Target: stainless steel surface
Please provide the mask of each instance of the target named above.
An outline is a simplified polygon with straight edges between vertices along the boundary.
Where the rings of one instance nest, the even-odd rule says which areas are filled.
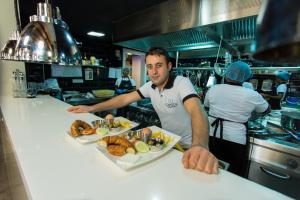
[[[294,199],[298,199],[300,198],[299,194],[299,188],[298,190],[300,180],[300,176],[295,175],[285,171],[279,168],[274,167],[265,165],[261,163],[258,163],[254,161],[251,161],[249,170],[248,179],[257,183],[265,186],[289,196]]]
[[[300,62],[300,30],[299,28],[300,20],[299,16],[300,12],[300,4],[292,0],[279,1],[273,0],[265,0],[258,18],[257,23],[258,27],[257,36],[257,51],[254,55],[254,58],[265,61],[280,63],[299,64]]]
[[[58,58],[57,51],[56,40],[54,28],[52,23],[45,22],[41,21],[32,21],[24,28],[20,35],[20,39],[19,39],[16,47],[16,51],[17,59],[21,61],[34,62],[41,62],[48,63],[57,62]]]
[[[22,31],[16,45],[15,52],[15,56],[9,56],[5,51],[1,52],[1,59],[8,59],[13,60],[30,62],[49,63],[56,63],[64,65],[72,65],[81,63],[81,56],[76,44],[73,38],[69,32],[66,23],[62,21],[60,16],[59,9],[57,15],[59,19],[53,19],[51,5],[46,3],[39,3],[37,7],[37,15],[30,16],[30,22]]]
[[[292,172],[300,175],[300,145],[296,144],[292,146],[280,141],[281,140],[271,139],[272,138],[268,139],[265,140],[253,138],[250,141],[251,145],[250,156],[250,160],[253,160],[257,162],[278,167],[286,170],[290,170]],[[291,166],[290,162],[294,162],[294,161],[298,164]]]
[[[81,55],[76,43],[69,31],[68,25],[63,21],[58,19],[54,19],[54,28],[56,37],[58,56],[58,63],[61,64],[65,65],[80,64],[81,62]]]
[[[249,0],[245,1],[231,0],[170,0],[168,1],[131,15],[114,22],[114,41],[119,45],[126,47],[145,51],[152,46],[162,46],[169,51],[197,49],[203,49],[212,48],[215,55],[217,46],[216,41],[218,37],[223,36],[225,47],[233,52],[240,51],[240,49],[249,53],[251,44],[253,44],[255,36],[256,15],[258,14],[261,4],[261,0]],[[243,48],[237,48],[242,44]],[[222,50],[221,55],[226,54]]]
[[[17,41],[19,37],[19,33],[18,31],[14,31],[12,35],[1,50],[1,56],[0,54],[1,59],[3,59],[12,60],[16,58],[15,55],[15,49],[17,42]]]
[[[294,134],[299,135],[299,139],[300,137],[300,111],[282,111],[281,114],[281,123],[282,127],[294,133]]]
[[[265,186],[283,193],[291,197],[298,199],[300,198],[300,194],[298,189],[300,178],[300,143],[291,143],[273,138],[264,139],[264,140],[250,137],[250,152],[249,156],[250,162],[249,168],[248,179],[256,182]]]

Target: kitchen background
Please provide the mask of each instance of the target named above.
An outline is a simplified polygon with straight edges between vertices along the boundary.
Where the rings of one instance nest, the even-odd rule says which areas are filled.
[[[74,105],[83,104],[93,104],[108,99],[112,96],[93,97],[87,94],[93,94],[93,90],[114,90],[116,78],[121,77],[121,68],[125,66],[130,68],[132,77],[136,81],[138,89],[147,79],[144,64],[144,54],[150,46],[161,46],[167,49],[172,57],[173,69],[172,73],[189,77],[200,96],[204,97],[211,79],[220,84],[224,70],[224,66],[234,60],[241,60],[250,64],[254,74],[252,80],[258,92],[268,92],[274,83],[274,71],[282,69],[289,71],[291,75],[288,85],[287,97],[300,97],[300,68],[297,64],[283,63],[277,63],[276,59],[266,62],[255,60],[252,55],[255,51],[257,15],[263,0],[229,1],[230,9],[226,10],[226,5],[214,0],[204,2],[203,6],[207,6],[209,18],[203,17],[202,21],[196,19],[194,15],[199,12],[199,1],[168,1],[159,0],[107,1],[82,1],[74,3],[70,0],[63,1],[52,1],[53,5],[59,6],[63,18],[69,26],[70,31],[76,40],[83,60],[81,65],[65,66],[54,64],[29,63],[0,61],[0,93],[12,95],[12,75],[17,69],[24,73],[25,78],[28,88],[34,88],[39,93],[49,93],[53,96]],[[0,42],[1,48],[16,28],[16,18],[14,14],[14,2],[10,0],[1,0],[0,13]],[[151,102],[144,100],[129,106],[128,118],[141,123],[141,126],[154,125],[160,125],[159,120],[153,109]],[[279,191],[286,187],[286,182],[277,184],[274,180],[259,175],[260,162],[264,164],[274,162],[255,157],[259,154],[251,154],[256,162],[252,162],[249,178],[255,181],[273,188]],[[287,154],[282,156],[284,161],[288,159],[288,168],[293,176],[290,189],[287,193],[294,196],[298,195],[295,186],[299,181],[299,167],[294,165],[299,159],[299,151],[292,151],[279,150]],[[19,0],[20,6],[21,27],[24,28],[29,23],[29,16],[36,14],[36,5],[39,1],[35,0],[29,1]],[[100,38],[92,37],[85,34],[91,30],[105,32],[105,36]],[[289,138],[288,141],[282,138],[281,143],[289,142],[287,146],[297,149],[299,142]],[[263,144],[253,140],[254,151],[259,152]],[[274,152],[279,152],[275,145],[267,147],[274,148]],[[96,113],[102,117],[107,113]],[[277,160],[277,167],[283,163]],[[281,175],[288,172],[280,170]],[[299,104],[290,106],[299,108]],[[52,90],[45,90],[46,85]],[[160,13],[156,10],[166,10]],[[270,158],[274,155],[269,152]],[[226,17],[222,15],[226,12]]]

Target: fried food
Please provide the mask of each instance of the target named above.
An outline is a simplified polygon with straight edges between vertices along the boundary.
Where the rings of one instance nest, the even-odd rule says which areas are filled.
[[[84,135],[89,135],[97,133],[96,132],[96,128],[92,128],[90,129],[85,129],[81,130],[81,134]]]
[[[113,145],[116,146],[121,146],[125,148],[125,152],[135,154],[136,152],[136,151],[133,144],[125,138],[118,136],[107,136],[103,138],[97,143],[101,146],[106,147],[108,148]],[[113,153],[112,155],[114,155]],[[110,151],[109,152],[110,154]]]
[[[83,130],[88,129],[92,129],[92,126],[85,122],[81,120],[76,120],[72,123],[71,128],[71,130],[70,131],[72,136],[75,137],[81,136],[83,134],[82,131]]]
[[[109,145],[107,148],[108,152],[113,155],[118,156],[122,156],[126,154],[126,147],[119,145]]]

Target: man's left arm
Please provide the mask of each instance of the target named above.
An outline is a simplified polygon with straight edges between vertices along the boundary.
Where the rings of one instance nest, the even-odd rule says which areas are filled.
[[[192,135],[192,147],[185,152],[182,159],[183,164],[185,168],[196,169],[194,170],[202,171],[208,173],[214,173],[212,174],[218,173],[218,161],[216,157],[208,150],[208,142],[209,136],[208,132],[209,130],[208,125],[208,121],[206,115],[201,106],[200,101],[197,97],[191,97],[184,102],[184,106],[191,117]]]

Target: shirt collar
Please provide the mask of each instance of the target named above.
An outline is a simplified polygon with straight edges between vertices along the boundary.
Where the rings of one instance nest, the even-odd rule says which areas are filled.
[[[176,76],[172,75],[169,75],[168,81],[167,82],[164,88],[165,89],[171,89],[173,87],[175,79],[176,79]],[[151,85],[152,89],[155,89],[157,87],[154,83]]]

